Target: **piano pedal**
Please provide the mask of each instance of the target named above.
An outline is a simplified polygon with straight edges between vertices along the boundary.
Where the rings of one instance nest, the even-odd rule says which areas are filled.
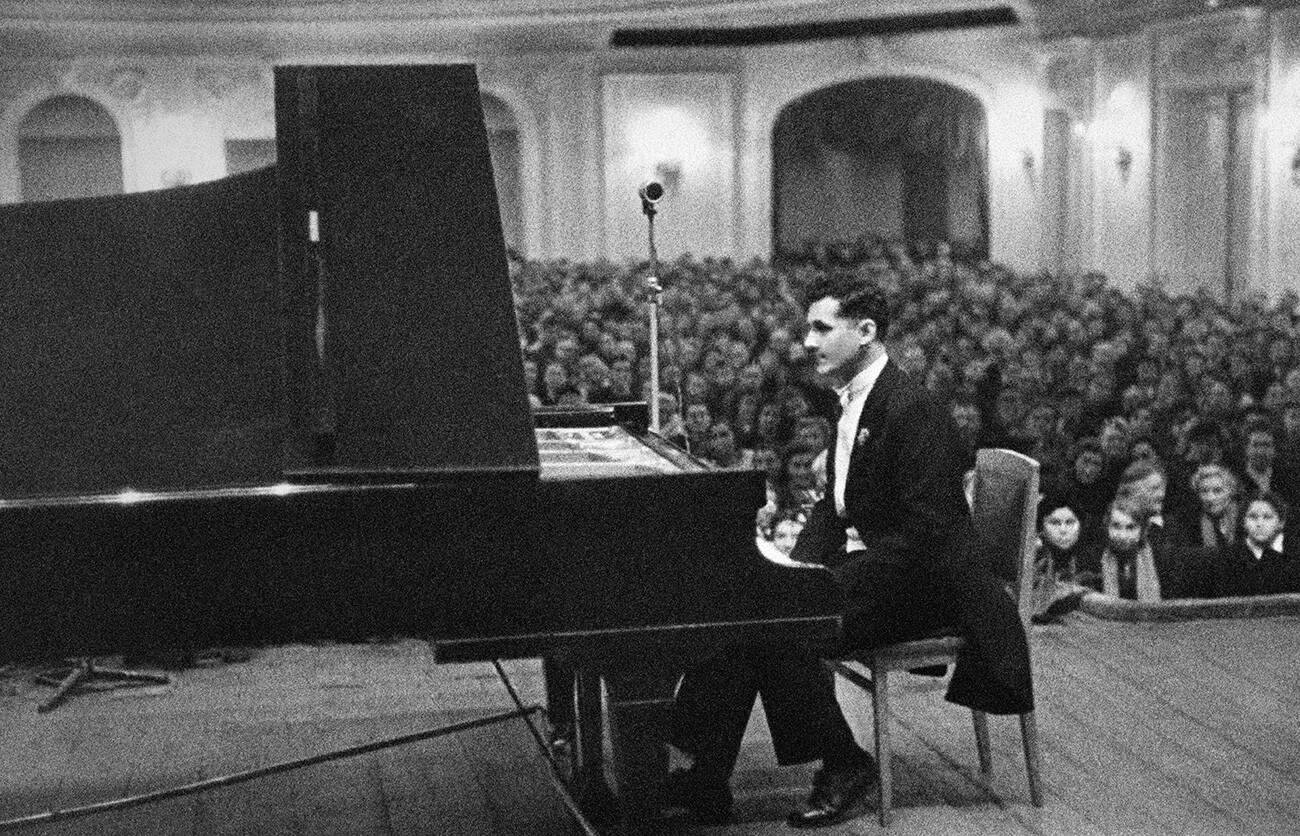
[[[549,744],[550,753],[553,759],[571,761],[574,750],[574,731],[572,725],[567,723],[561,723],[551,728]]]

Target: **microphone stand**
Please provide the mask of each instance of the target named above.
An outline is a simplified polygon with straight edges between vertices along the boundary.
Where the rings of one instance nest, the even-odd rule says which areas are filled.
[[[649,274],[646,278],[645,284],[648,291],[649,313],[650,386],[651,392],[649,408],[650,428],[655,433],[660,433],[659,389],[658,310],[661,300],[662,288],[657,276],[659,269],[654,234],[654,219],[657,211],[653,202],[642,195],[641,199],[642,209],[647,218],[649,263]]]

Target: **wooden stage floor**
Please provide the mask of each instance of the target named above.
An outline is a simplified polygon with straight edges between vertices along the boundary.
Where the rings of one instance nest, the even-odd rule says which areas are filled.
[[[968,712],[942,701],[942,681],[906,676],[897,677],[895,836],[1123,835],[1288,836],[1300,833],[1300,617],[1122,624],[1075,613],[1063,624],[1035,628],[1034,645],[1039,727],[1045,765],[1046,807],[1029,805],[1015,718],[991,718],[995,774],[987,787],[978,774]],[[154,790],[514,708],[490,665],[435,666],[424,643],[409,641],[388,644],[280,647],[257,652],[249,661],[183,671],[169,687],[79,695],[48,714],[35,709],[50,692],[16,671],[0,682],[0,819]],[[221,834],[439,834],[577,834],[547,777],[546,765],[522,720],[517,720],[128,810],[24,828],[21,833],[217,836]],[[697,828],[675,821],[671,832],[728,835],[789,833],[783,815],[804,793],[810,768],[775,768],[760,712],[755,712],[735,781],[738,821],[729,827]],[[840,697],[864,745],[870,746],[870,699],[845,685]],[[541,700],[540,666],[530,661],[505,665],[527,703]],[[824,832],[838,834],[882,832],[872,811]]]

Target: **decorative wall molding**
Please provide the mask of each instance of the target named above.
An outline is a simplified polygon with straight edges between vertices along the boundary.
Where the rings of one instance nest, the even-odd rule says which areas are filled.
[[[1047,53],[1042,72],[1043,83],[1047,93],[1052,97],[1075,118],[1082,121],[1090,118],[1093,108],[1093,93],[1095,81],[1095,65],[1091,43],[1080,38],[1064,47],[1060,47]]]
[[[1263,16],[1250,10],[1233,10],[1222,14],[1208,15],[1157,30],[1155,62],[1155,81],[1162,87],[1245,87],[1254,85],[1260,62],[1266,54],[1266,22]]]
[[[268,92],[271,88],[270,68],[258,66],[221,64],[200,66],[195,71],[194,78],[199,90],[203,91],[210,98],[218,101],[232,98],[244,92],[261,93]]]
[[[92,62],[74,62],[74,68],[67,76],[63,86],[81,91],[95,91],[116,101],[126,104],[133,104],[139,102],[145,89],[148,76],[146,69],[135,66],[122,66]]]

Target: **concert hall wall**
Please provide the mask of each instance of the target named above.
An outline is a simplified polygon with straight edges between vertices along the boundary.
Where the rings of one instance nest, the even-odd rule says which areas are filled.
[[[516,181],[522,221],[516,246],[531,258],[643,258],[646,244],[634,191],[621,204],[617,197],[635,177],[679,169],[678,200],[661,205],[660,255],[769,256],[773,247],[773,131],[782,112],[805,95],[856,80],[908,77],[939,82],[971,95],[984,108],[988,129],[988,219],[991,256],[1019,270],[1100,270],[1121,287],[1156,278],[1177,290],[1223,291],[1225,271],[1237,290],[1279,291],[1300,284],[1300,246],[1293,236],[1300,214],[1300,8],[1273,6],[1225,9],[1092,37],[1041,40],[1032,24],[725,48],[612,49],[599,40],[553,48],[510,40],[458,43],[429,24],[383,35],[342,22],[284,23],[278,37],[262,43],[212,28],[180,23],[155,36],[139,23],[127,49],[106,28],[61,36],[57,23],[0,67],[0,202],[19,196],[15,138],[26,112],[55,95],[91,98],[113,117],[122,140],[123,183],[128,192],[210,180],[227,173],[226,141],[270,139],[274,123],[270,81],[273,64],[476,62],[485,93],[508,106],[518,131]],[[691,160],[634,159],[610,141],[618,127],[606,83],[631,76],[681,94],[666,106],[707,116],[707,170],[691,172]],[[1224,134],[1209,112],[1232,107],[1237,131]],[[616,104],[651,118],[661,103],[647,99]],[[1210,161],[1233,166],[1233,179],[1196,176],[1214,169]],[[1235,157],[1223,157],[1213,144],[1235,136]]]

